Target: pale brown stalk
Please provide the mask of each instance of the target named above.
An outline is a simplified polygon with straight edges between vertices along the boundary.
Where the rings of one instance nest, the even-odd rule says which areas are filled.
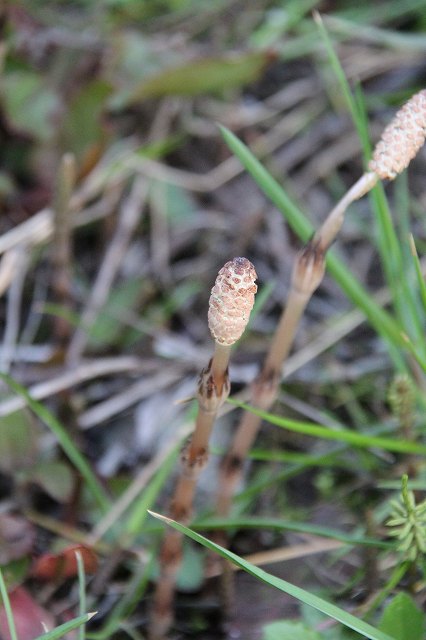
[[[54,230],[52,263],[53,269],[52,287],[55,300],[65,310],[71,311],[72,307],[71,294],[72,232],[70,202],[76,179],[75,157],[68,152],[62,158],[59,166],[52,208],[54,216]],[[62,316],[56,316],[54,323],[54,333],[58,347],[63,349],[68,343],[71,333],[71,327],[68,321]]]
[[[219,273],[211,293],[209,308],[209,326],[215,342],[214,354],[208,365],[201,373],[197,392],[198,412],[192,437],[181,453],[181,469],[170,508],[170,518],[187,524],[191,517],[192,507],[198,476],[207,464],[209,439],[218,411],[228,397],[230,389],[228,366],[232,346],[242,334],[247,324],[257,288],[254,283],[256,274],[250,262],[244,258],[236,258],[224,266]],[[168,529],[164,539],[160,556],[160,576],[154,596],[150,629],[150,640],[158,640],[164,638],[173,620],[173,603],[176,579],[182,557],[182,534],[172,529]]]
[[[379,179],[394,179],[398,173],[404,170],[423,144],[426,136],[426,89],[416,94],[399,110],[394,118],[384,131],[381,139],[374,150],[372,159],[369,164],[369,171],[363,174],[331,211],[320,228],[296,259],[289,298],[278,325],[262,369],[252,385],[250,403],[256,408],[269,410],[275,400],[282,375],[283,365],[293,342],[299,320],[310,299],[323,278],[325,254],[335,239],[343,223],[345,213],[349,205],[370,191]],[[223,516],[228,514],[235,489],[241,478],[242,466],[248,452],[256,437],[261,424],[261,418],[247,411],[243,413],[230,450],[222,462],[217,504],[217,512]]]
[[[254,407],[264,410],[269,410],[276,398],[279,384],[281,380],[283,364],[291,348],[300,318],[313,293],[320,283],[324,273],[324,252],[318,243],[312,241],[298,254],[293,271],[290,291],[288,301],[279,322],[261,371],[252,385],[250,402]],[[220,515],[228,515],[235,488],[240,480],[244,460],[256,437],[261,424],[261,417],[245,410],[230,449],[222,463],[219,484],[217,510]]]
[[[339,201],[329,214],[319,230],[315,233],[314,240],[318,242],[324,251],[333,243],[343,223],[345,212],[350,204],[364,195],[376,184],[379,178],[376,173],[372,171],[363,174],[359,179]]]

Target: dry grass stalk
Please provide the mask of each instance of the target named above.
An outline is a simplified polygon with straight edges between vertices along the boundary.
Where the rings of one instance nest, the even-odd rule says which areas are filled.
[[[252,385],[250,403],[258,409],[269,410],[275,401],[282,376],[282,369],[291,347],[299,321],[312,295],[321,282],[324,272],[326,252],[335,239],[342,225],[345,212],[350,204],[370,191],[379,179],[393,179],[399,173],[406,168],[424,142],[426,135],[426,89],[414,96],[405,104],[385,130],[381,139],[375,148],[369,168],[336,205],[311,240],[297,257],[293,272],[289,297],[274,336],[262,369]],[[217,513],[222,516],[228,516],[236,486],[240,483],[243,464],[261,426],[261,418],[245,410],[243,414],[230,449],[222,462],[217,501]],[[224,587],[229,583],[229,576],[224,576]],[[221,544],[226,543],[223,534],[219,534]]]
[[[210,297],[208,318],[210,330],[215,341],[215,348],[213,356],[208,365],[201,373],[197,392],[198,406],[198,413],[192,438],[184,448],[181,455],[181,470],[170,508],[170,517],[184,523],[189,522],[198,477],[208,462],[208,445],[211,431],[219,410],[229,395],[230,388],[228,365],[232,346],[241,336],[248,322],[257,289],[255,282],[257,276],[252,264],[245,258],[234,258],[220,270]],[[177,573],[181,562],[182,550],[182,535],[177,531],[170,529],[166,532],[160,556],[161,572],[154,597],[151,621],[150,636],[151,640],[157,640],[164,638],[173,620],[173,601]]]
[[[52,264],[53,268],[53,274],[52,287],[55,301],[65,309],[72,310],[71,293],[72,227],[70,213],[70,202],[76,179],[76,169],[74,156],[68,153],[63,156],[59,167],[53,204],[52,208],[54,213],[54,230]],[[71,337],[71,327],[69,323],[64,317],[56,316],[54,322],[54,332],[58,348],[64,349]]]

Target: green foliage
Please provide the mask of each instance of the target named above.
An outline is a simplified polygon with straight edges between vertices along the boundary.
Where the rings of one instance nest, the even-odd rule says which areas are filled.
[[[4,608],[6,615],[10,637],[11,640],[18,640],[16,630],[15,624],[6,586],[1,568],[0,569],[0,590],[1,602]]]
[[[40,142],[48,142],[54,134],[54,115],[59,106],[59,99],[57,95],[47,84],[39,73],[29,70],[11,71],[3,75],[1,97],[6,116],[12,126],[23,133],[33,136]]]
[[[395,376],[389,389],[388,398],[391,409],[398,421],[401,428],[401,433],[408,439],[413,439],[413,432],[415,417],[415,391],[414,386],[410,378],[405,373]]]
[[[196,591],[201,588],[204,578],[204,566],[205,554],[200,552],[200,548],[194,546],[188,541],[190,543],[184,545],[183,552],[183,557],[177,580],[177,586],[179,590],[190,593]]]
[[[426,552],[426,499],[419,504],[416,504],[414,493],[408,489],[408,475],[402,476],[402,489],[399,501],[395,500],[391,500],[392,511],[390,519],[386,523],[390,530],[390,535],[396,537],[398,541],[398,550],[403,558],[415,562],[423,556]]]
[[[270,59],[269,52],[257,51],[242,54],[215,58],[198,59],[163,71],[144,81],[138,86],[134,88],[126,100],[120,102],[120,107],[127,106],[152,98],[177,95],[182,96],[194,96],[209,93],[218,93],[230,88],[237,88],[254,81],[258,78]]]
[[[322,636],[317,632],[309,629],[304,623],[288,621],[282,620],[284,621],[276,621],[265,626],[263,634],[263,640],[321,640]]]
[[[329,272],[353,303],[363,311],[378,334],[383,337],[393,350],[397,347],[401,349],[408,349],[417,357],[415,347],[403,333],[401,328],[394,318],[381,308],[354,276],[351,269],[342,262],[333,252],[329,250],[326,261]],[[261,164],[250,150],[231,132],[225,128],[221,127],[222,134],[227,144],[265,193],[283,214],[290,226],[300,239],[306,242],[312,233],[313,227],[299,207],[295,204],[278,183]],[[398,356],[398,364],[402,366],[402,361]],[[426,369],[426,364],[421,362],[422,366]]]
[[[120,275],[88,336],[91,357],[100,352],[138,352],[144,360],[142,376],[156,363],[155,338],[164,327],[181,332],[186,312],[197,314],[204,280],[196,272],[184,281],[192,263],[202,265],[206,250],[211,264],[237,242],[220,218],[208,229],[218,204],[212,192],[200,195],[175,184],[186,184],[189,172],[227,169],[222,142],[212,129],[211,119],[222,119],[260,154],[265,164],[229,130],[222,128],[224,140],[272,203],[282,212],[290,228],[289,245],[306,242],[315,227],[285,188],[279,155],[271,153],[267,136],[294,110],[302,123],[289,131],[281,149],[286,155],[288,139],[301,133],[301,139],[322,126],[321,118],[351,115],[366,165],[370,151],[369,109],[394,109],[410,94],[409,82],[394,81],[387,61],[402,51],[404,65],[426,51],[424,0],[386,0],[368,4],[348,0],[326,9],[319,0],[294,0],[247,5],[221,0],[107,0],[95,3],[90,0],[24,0],[7,16],[1,93],[3,150],[0,196],[7,226],[28,213],[21,205],[21,180],[49,193],[48,174],[59,153],[71,149],[78,158],[77,200],[89,185],[98,185],[77,216],[95,213],[87,242],[94,238],[97,211],[110,204],[136,168],[144,180],[144,160],[152,158],[169,165],[163,176],[160,162],[147,164],[153,175],[145,209],[165,216],[172,289],[165,278],[157,284],[148,265],[142,276]],[[264,640],[341,640],[360,636],[384,640],[423,640],[424,617],[410,597],[401,592],[386,606],[379,628],[373,627],[381,608],[425,558],[426,501],[416,504],[412,491],[425,489],[424,474],[404,483],[401,499],[394,502],[389,525],[391,541],[381,539],[382,529],[368,528],[360,511],[327,527],[310,520],[310,510],[292,505],[294,486],[303,494],[305,478],[320,499],[346,515],[351,508],[351,487],[374,510],[371,522],[382,522],[388,503],[380,500],[381,487],[396,489],[390,470],[426,453],[415,404],[424,403],[412,373],[417,362],[426,372],[425,310],[426,286],[413,238],[409,244],[412,211],[418,215],[417,233],[424,215],[422,203],[412,202],[408,182],[403,176],[385,190],[379,185],[370,198],[375,224],[348,221],[371,241],[382,262],[376,284],[383,279],[390,298],[377,300],[350,261],[345,264],[336,245],[327,258],[328,272],[356,310],[366,317],[376,345],[383,339],[388,350],[370,375],[351,369],[346,387],[325,368],[311,387],[321,406],[309,406],[300,420],[259,412],[263,419],[277,426],[252,455],[254,471],[234,504],[234,513],[225,520],[206,516],[192,524],[195,529],[249,530],[248,539],[269,535],[282,543],[287,533],[323,536],[343,542],[340,554],[385,554],[399,547],[401,564],[380,573],[377,596],[363,621],[308,591],[279,580],[183,527],[183,532],[235,562],[254,577],[326,613],[332,620],[312,619],[302,613],[302,621],[277,620],[264,628]],[[118,570],[119,594],[96,632],[84,629],[89,616],[84,614],[37,639],[51,640],[79,627],[81,637],[104,640],[125,636],[140,638],[139,632],[124,622],[134,613],[155,573],[156,531],[146,521],[148,512],[170,480],[177,453],[176,447],[120,513],[120,499],[133,481],[133,470],[124,469],[122,485],[111,500],[81,448],[69,432],[67,421],[55,417],[55,404],[36,402],[22,386],[6,376],[2,377],[29,407],[2,419],[0,430],[0,471],[22,487],[33,483],[64,506],[71,500],[76,476],[82,481],[82,502],[89,507],[80,518],[78,499],[63,509],[75,521],[75,529],[55,519],[52,532],[84,538],[103,512],[101,550],[125,549]],[[66,319],[71,328],[80,327],[80,303],[90,288],[101,251],[88,257],[77,245],[72,273],[90,272],[91,281],[72,280],[77,303],[68,306],[49,299],[37,301],[43,339],[50,334],[52,315]],[[272,326],[257,321],[280,303],[267,255],[262,286],[251,321],[255,333],[245,338],[258,355]],[[339,56],[352,74],[354,33],[359,42],[374,42],[378,60],[370,69],[367,55],[360,79],[369,78],[367,97],[347,80]],[[189,592],[202,584],[202,551],[188,544],[178,583]],[[143,221],[137,241],[150,261],[155,255],[155,216]],[[37,421],[44,422],[59,444],[55,460],[38,449]],[[344,170],[317,174],[333,194],[343,190],[352,169],[345,164]],[[30,573],[28,556],[6,565],[7,584],[22,583]],[[348,579],[346,594],[357,584],[370,602],[364,567]],[[95,394],[87,398],[82,384],[73,398],[86,407],[97,400],[103,381],[92,385]],[[389,376],[388,355],[398,373],[388,399],[395,419],[390,418],[385,396]],[[30,284],[45,276],[47,251],[43,244]],[[301,93],[293,104],[287,83],[295,67]],[[303,176],[293,192],[315,207],[315,194],[303,191]],[[273,513],[246,514],[256,500],[265,510],[277,495]],[[260,245],[242,229],[241,238],[258,259]],[[80,614],[86,610],[84,577],[79,566]],[[386,72],[373,96],[374,75],[367,75],[384,64]],[[315,25],[309,14],[315,7],[324,12],[323,21]],[[191,338],[202,340],[202,321],[197,318]],[[227,196],[219,204],[232,202],[234,184],[226,182]],[[110,237],[108,222],[102,229],[97,247]],[[271,100],[259,98],[265,87],[278,92]],[[48,363],[40,375],[55,375],[57,364]],[[326,304],[332,285],[319,294],[319,304]],[[142,567],[132,554],[135,550],[148,561]],[[12,612],[8,612],[10,635],[15,640]],[[420,233],[416,243],[422,255],[426,245]],[[185,244],[186,237],[192,225],[198,233]],[[296,394],[310,385],[295,381]]]
[[[423,640],[425,631],[425,616],[423,612],[419,610],[412,598],[404,592],[401,592],[393,598],[384,611],[379,627],[383,631],[393,636],[397,640]]]
[[[56,436],[61,447],[78,470],[79,470],[95,500],[103,511],[107,511],[109,507],[110,502],[103,488],[94,474],[86,459],[78,449],[67,431],[60,421],[43,405],[32,398],[25,388],[8,375],[0,373],[0,377],[15,393],[23,398],[28,406],[49,428]]]
[[[71,631],[78,629],[85,624],[94,616],[93,612],[82,616],[79,616],[65,623],[60,625],[51,631],[47,632],[44,634],[34,639],[36,640],[58,640],[64,637]]]
[[[64,150],[72,152],[80,164],[86,156],[98,146],[103,147],[107,140],[107,130],[102,121],[102,115],[105,110],[106,100],[112,92],[112,86],[105,80],[96,79],[82,88],[74,97],[70,104],[61,129],[62,143]]]
[[[400,440],[355,432],[345,429],[335,429],[305,422],[288,419],[258,409],[249,405],[228,399],[229,402],[245,409],[259,416],[266,421],[287,430],[327,440],[331,440],[349,443],[357,447],[367,448],[368,447],[377,447],[389,451],[417,454],[426,454],[426,445],[419,444],[405,440]]]
[[[371,538],[365,535],[357,535],[348,533],[324,526],[271,517],[237,516],[230,515],[225,519],[214,517],[210,517],[194,523],[194,527],[205,530],[216,529],[243,529],[248,528],[257,530],[264,529],[283,531],[291,531],[309,534],[339,540],[350,545],[354,545],[371,546],[386,549],[392,549],[393,545],[378,539]]]
[[[66,462],[59,460],[39,460],[32,468],[28,470],[24,477],[39,485],[44,491],[54,499],[61,503],[66,503],[71,499],[73,491],[75,487],[75,478],[69,466]]]
[[[37,455],[38,443],[38,435],[36,426],[27,409],[17,411],[2,418],[0,433],[0,471],[7,473],[20,471],[32,466]]]

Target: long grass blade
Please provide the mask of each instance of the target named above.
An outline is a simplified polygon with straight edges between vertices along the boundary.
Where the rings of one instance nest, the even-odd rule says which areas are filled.
[[[170,519],[155,513],[149,512],[155,517],[207,548],[216,552],[242,569],[259,580],[292,596],[304,603],[311,606],[367,638],[371,640],[395,640],[386,634],[342,609],[311,593],[286,581],[276,577],[259,568],[190,529]]]
[[[415,268],[418,286],[419,287],[420,295],[425,312],[426,310],[426,283],[423,274],[415,243],[413,236],[411,234],[410,239],[410,248]]]
[[[270,423],[293,432],[315,437],[322,439],[343,442],[362,448],[376,448],[401,453],[408,453],[422,455],[426,455],[426,445],[408,441],[369,435],[344,429],[337,430],[315,424],[293,420],[282,417],[266,412],[244,403],[238,402],[232,399],[228,399],[229,402],[255,414]]]
[[[44,634],[34,639],[37,640],[56,640],[63,637],[68,633],[73,630],[78,628],[82,625],[86,624],[89,620],[95,616],[97,612],[92,612],[86,614],[82,616],[79,616],[57,627],[51,631]]]
[[[236,528],[237,529],[271,529],[281,531],[291,531],[320,536],[337,540],[352,545],[371,546],[386,549],[395,549],[395,544],[372,538],[353,535],[323,526],[314,524],[287,521],[279,518],[267,517],[239,516],[228,516],[227,518],[211,517],[204,519],[199,522],[195,521],[192,525],[196,530],[205,530],[218,529],[223,530]]]

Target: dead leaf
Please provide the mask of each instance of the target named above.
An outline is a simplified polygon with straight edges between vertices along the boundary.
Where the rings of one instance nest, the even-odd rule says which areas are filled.
[[[51,630],[55,627],[55,621],[52,615],[45,609],[38,605],[28,591],[22,587],[18,587],[9,594],[10,601],[17,634],[19,640],[33,640],[42,634],[45,633],[46,629]],[[2,640],[11,640],[8,624],[4,607],[0,607],[0,636]]]
[[[58,554],[48,553],[41,556],[35,563],[31,572],[34,577],[43,580],[57,580],[75,577],[78,573],[77,561],[75,552],[79,551],[82,557],[85,571],[86,574],[95,574],[98,564],[97,556],[93,550],[83,545],[73,545],[68,547]]]

